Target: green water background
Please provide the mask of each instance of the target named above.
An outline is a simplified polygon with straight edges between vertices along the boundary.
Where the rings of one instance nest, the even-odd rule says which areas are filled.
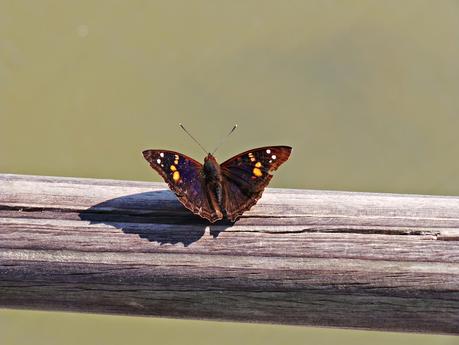
[[[294,147],[290,161],[282,167],[271,184],[277,187],[459,195],[458,127],[459,120],[459,1],[331,1],[114,1],[0,1],[0,171],[11,173],[159,181],[159,177],[148,168],[140,154],[143,148],[174,149],[201,160],[203,153],[176,126],[182,121],[206,147],[211,147],[237,122],[240,128],[217,155],[221,160],[246,149],[264,145],[287,144]],[[193,344],[335,344],[397,343],[412,344],[457,344],[459,340],[452,337],[262,325],[3,310],[0,314],[0,344],[124,344],[128,343]]]

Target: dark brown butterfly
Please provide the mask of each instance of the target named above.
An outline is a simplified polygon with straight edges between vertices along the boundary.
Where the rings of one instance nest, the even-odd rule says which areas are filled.
[[[288,159],[292,148],[288,146],[267,146],[246,151],[229,159],[220,165],[211,153],[207,154],[202,164],[191,158],[177,152],[165,150],[143,150],[143,155],[150,164],[164,179],[183,205],[194,213],[212,222],[222,219],[226,216],[230,221],[234,222],[246,211],[256,204],[272,177],[272,172]],[[202,147],[188,132],[184,127],[180,125],[198,144]],[[235,130],[236,125],[230,133]]]

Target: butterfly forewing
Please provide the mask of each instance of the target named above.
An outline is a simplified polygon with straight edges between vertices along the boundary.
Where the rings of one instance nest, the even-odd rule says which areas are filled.
[[[272,173],[283,163],[288,159],[292,148],[288,146],[273,146],[271,147],[264,147],[250,150],[233,157],[221,164],[222,175],[224,179],[223,183],[223,187],[225,194],[224,206],[228,219],[234,221],[258,201],[272,177]]]
[[[164,150],[144,150],[143,154],[145,158],[150,164],[152,168],[158,172],[169,186],[171,190],[175,193],[182,204],[193,212],[211,221],[214,221],[220,218],[214,210],[210,207],[203,180],[202,171],[202,164],[191,158],[177,152]]]

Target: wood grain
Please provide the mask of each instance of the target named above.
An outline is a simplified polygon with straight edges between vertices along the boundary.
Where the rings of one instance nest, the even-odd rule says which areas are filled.
[[[163,183],[156,183],[12,175],[2,174],[0,180],[0,307],[92,312],[306,325],[361,328],[365,329],[459,334],[459,197],[452,197],[274,189],[268,189],[257,205],[234,224],[222,222],[211,225],[185,210]]]

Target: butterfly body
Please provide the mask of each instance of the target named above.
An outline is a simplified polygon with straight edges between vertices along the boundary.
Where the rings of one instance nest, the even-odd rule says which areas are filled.
[[[219,217],[223,217],[223,180],[220,166],[213,155],[209,153],[207,157],[205,157],[203,168],[204,183],[210,203],[213,208]]]
[[[287,146],[273,146],[258,148],[244,152],[224,162],[219,164],[213,155],[209,153],[202,164],[182,154],[173,151],[159,150],[146,150],[142,152],[144,156],[154,170],[158,172],[168,184],[170,188],[177,196],[180,202],[194,213],[212,222],[222,219],[226,216],[230,221],[234,221],[253,206],[258,200],[271,179],[273,171],[289,158],[291,147]]]

